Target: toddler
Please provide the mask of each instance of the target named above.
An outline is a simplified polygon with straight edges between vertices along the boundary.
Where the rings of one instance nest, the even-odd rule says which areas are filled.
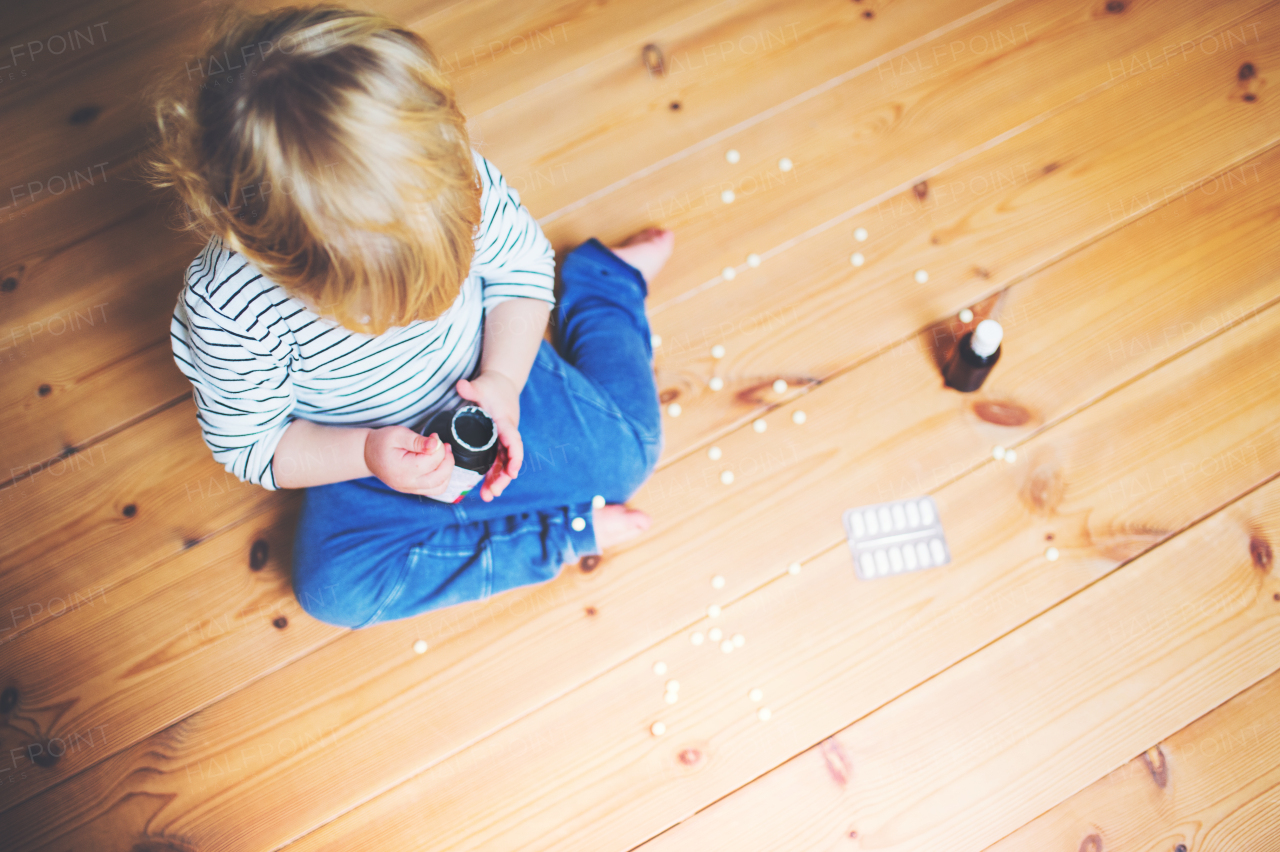
[[[648,516],[622,505],[651,473],[662,445],[645,303],[648,282],[671,253],[673,234],[651,228],[612,250],[591,238],[563,259],[559,299],[554,294],[554,256],[549,242],[497,169],[473,149],[451,86],[422,38],[381,16],[327,5],[224,16],[207,48],[199,80],[156,100],[158,143],[149,166],[154,185],[174,188],[206,245],[187,270],[170,328],[175,362],[192,383],[202,434],[215,459],[240,478],[267,488],[305,488],[293,552],[293,589],[305,611],[331,624],[358,628],[553,578],[564,563],[633,537],[648,527]],[[444,491],[454,465],[450,445],[418,431],[432,415],[466,400],[483,408],[496,423],[499,456],[479,487],[455,505],[430,498]],[[542,340],[550,317],[555,345]]]

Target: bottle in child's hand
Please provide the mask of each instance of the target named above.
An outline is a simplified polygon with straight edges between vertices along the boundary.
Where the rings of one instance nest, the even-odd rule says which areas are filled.
[[[427,496],[442,502],[457,503],[473,488],[483,480],[497,458],[498,448],[496,425],[486,412],[478,406],[469,403],[439,412],[430,419],[422,430],[423,435],[436,434],[441,441],[451,446],[454,460],[454,467],[445,490],[441,494]]]

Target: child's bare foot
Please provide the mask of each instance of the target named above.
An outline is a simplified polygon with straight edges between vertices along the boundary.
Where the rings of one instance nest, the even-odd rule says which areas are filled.
[[[593,511],[593,524],[597,546],[602,550],[635,538],[648,529],[651,523],[650,517],[642,511],[630,509],[622,504],[612,504]]]
[[[656,228],[648,228],[629,238],[620,245],[609,249],[617,256],[640,272],[646,282],[650,282],[663,266],[672,253],[674,241],[674,231]]]

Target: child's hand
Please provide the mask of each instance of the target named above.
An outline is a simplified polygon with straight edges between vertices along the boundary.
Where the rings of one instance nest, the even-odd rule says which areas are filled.
[[[497,459],[485,478],[480,491],[481,499],[487,502],[500,495],[505,488],[518,474],[523,458],[523,443],[518,431],[519,415],[519,391],[514,383],[500,372],[483,372],[473,381],[459,380],[456,386],[457,393],[464,399],[477,404],[487,412],[494,421],[497,428],[499,449]]]
[[[364,452],[365,462],[371,472],[390,487],[403,492],[430,496],[442,493],[448,484],[454,465],[452,449],[434,434],[424,436],[404,426],[389,426],[370,430],[366,437]]]

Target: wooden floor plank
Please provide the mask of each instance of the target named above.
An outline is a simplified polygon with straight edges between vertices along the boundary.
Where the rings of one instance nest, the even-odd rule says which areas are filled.
[[[1104,849],[1110,852],[1138,852],[1151,849],[1176,849],[1179,844],[1198,850],[1245,850],[1259,852],[1280,848],[1280,743],[1274,735],[1274,720],[1280,712],[1280,673],[1274,673],[1120,767],[990,847],[985,852],[1014,852],[1027,849]]]
[[[696,620],[707,596],[705,577],[688,566],[726,575],[735,589],[756,589],[776,576],[786,562],[840,541],[831,507],[867,502],[889,475],[916,460],[925,470],[958,462],[961,473],[989,452],[991,427],[974,421],[965,402],[938,390],[932,365],[920,347],[907,346],[814,391],[802,403],[810,414],[801,448],[793,431],[779,439],[795,448],[772,464],[749,429],[724,442],[725,458],[740,474],[734,489],[703,483],[704,461],[691,459],[657,475],[667,494],[654,499],[659,533],[638,546],[609,557],[591,574],[569,573],[544,586],[352,634],[186,720],[188,735],[178,742],[164,732],[13,809],[13,820],[33,824],[39,813],[56,813],[67,825],[93,819],[82,836],[133,836],[142,824],[109,802],[149,788],[178,796],[166,814],[203,812],[230,789],[291,789],[344,767],[341,790],[329,784],[282,814],[277,807],[244,821],[272,834],[267,847],[302,826],[325,821],[326,796],[351,796],[446,755],[571,688],[586,672],[606,670],[643,650],[654,629],[675,632]],[[1155,330],[1169,323],[1170,315],[1152,314],[1136,293],[1112,281],[1160,290],[1153,278],[1190,266],[1185,274],[1221,282],[1250,277],[1237,256],[1198,252],[1204,268],[1187,261],[1141,274],[1139,243],[1109,248],[1103,242],[1090,249],[1098,265],[1091,276],[1078,267],[1053,280],[1048,273],[1025,283],[1043,282],[1040,299],[1028,299],[1026,310],[1044,321],[1010,328],[1010,353],[1056,332],[1084,353],[1096,352],[1103,340],[1087,334],[1090,318],[1054,308],[1063,301],[1111,311],[1132,330],[1149,318]],[[1035,358],[1002,366],[1026,371],[1027,381],[1065,392],[1055,411],[1042,410],[1046,423],[1088,402],[1076,393],[1097,390],[1066,381],[1080,367],[1061,352],[1039,349]],[[331,745],[295,756],[288,766],[264,767],[230,760],[229,743],[299,737],[318,730],[342,729]],[[1185,491],[1214,506],[1258,479],[1271,461],[1264,446],[1257,456],[1214,479],[1191,479]],[[1082,566],[1105,570],[1160,537],[1097,528],[1090,533],[1106,557],[1081,557]],[[1095,361],[1095,370],[1111,370],[1111,387],[1152,367],[1173,352],[1156,352]],[[403,715],[432,719],[429,731],[415,725],[412,741],[388,754],[368,744],[404,727]],[[1246,233],[1270,226],[1269,207],[1249,211],[1237,195],[1243,217],[1218,221],[1217,227]],[[1017,505],[1015,480],[1040,469],[1029,449],[1021,468],[986,470]],[[320,695],[301,708],[283,698],[345,671],[339,695]],[[540,675],[513,696],[509,683],[526,654]],[[579,649],[561,668],[535,649],[548,643]],[[225,818],[181,829],[211,842]],[[430,639],[433,652],[416,659],[406,650],[418,636]],[[1112,484],[1130,472],[1106,466],[1088,473]],[[1198,513],[1184,505],[1181,519],[1160,515],[1166,529],[1176,529]],[[1149,440],[1156,471],[1173,445]],[[845,423],[858,419],[860,442],[850,447]],[[103,804],[70,811],[65,796]],[[1134,270],[1117,276],[1116,257],[1129,257]],[[441,698],[459,693],[473,696],[463,707]],[[1025,590],[1015,601],[1045,607],[1059,598],[1031,602]],[[1264,252],[1275,240],[1251,239],[1248,244]],[[989,593],[1008,595],[1006,589],[983,580]],[[1256,267],[1271,271],[1275,266],[1265,255]],[[105,801],[88,790],[115,790]],[[256,804],[236,798],[240,814]],[[1092,436],[1078,440],[1087,448],[1099,442]],[[1186,290],[1165,279],[1170,294]],[[1238,437],[1239,417],[1227,434]],[[961,572],[959,583],[979,582]],[[581,615],[588,604],[600,615]],[[362,675],[349,677],[355,660]],[[1086,484],[1073,478],[1073,494]],[[1079,586],[1053,589],[1060,596]],[[1031,427],[1002,433],[1027,434]]]

